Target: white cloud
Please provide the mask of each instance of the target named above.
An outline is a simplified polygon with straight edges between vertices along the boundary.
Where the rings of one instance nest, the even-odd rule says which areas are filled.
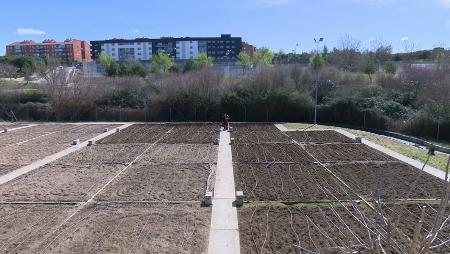
[[[450,8],[450,0],[436,0],[445,6]]]
[[[133,33],[136,34],[140,32],[141,31],[137,29],[133,29]]]
[[[28,28],[17,28],[16,30],[16,34],[21,35],[43,35],[47,33],[43,31],[38,29]]]
[[[405,37],[401,38],[401,40],[402,42],[409,41],[409,37]]]

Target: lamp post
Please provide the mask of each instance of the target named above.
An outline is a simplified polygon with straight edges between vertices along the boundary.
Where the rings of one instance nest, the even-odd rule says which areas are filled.
[[[319,72],[317,67],[316,73],[315,96],[314,119],[314,125],[318,124],[317,123],[317,115],[318,97],[318,92]],[[318,58],[319,54],[319,44],[324,41],[324,37],[323,39],[322,37],[318,39],[314,38],[314,41],[317,46],[316,55]]]
[[[230,71],[230,67],[231,53],[231,49],[228,49],[225,54],[227,58],[227,76],[231,76],[230,73],[231,75]]]

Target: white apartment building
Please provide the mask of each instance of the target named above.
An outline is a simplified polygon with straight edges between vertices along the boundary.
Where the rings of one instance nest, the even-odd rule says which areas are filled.
[[[199,42],[197,41],[177,41],[176,44],[176,59],[183,60],[193,59],[197,57],[199,53],[199,46],[198,48]]]
[[[101,44],[101,52],[111,56],[114,60],[119,61],[148,61],[152,59],[152,42],[134,42],[122,41],[120,42],[106,42]]]

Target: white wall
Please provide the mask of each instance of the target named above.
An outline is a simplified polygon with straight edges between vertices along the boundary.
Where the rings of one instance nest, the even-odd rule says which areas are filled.
[[[198,41],[177,41],[176,44],[176,59],[183,60],[193,59],[197,57],[199,53],[198,46]]]
[[[123,48],[130,49],[134,49],[134,55],[132,60],[140,60],[147,61],[152,59],[152,43],[150,42],[134,42],[129,43],[123,43],[125,45],[120,45],[121,43],[105,43],[101,45],[101,52],[111,56],[112,57],[117,61],[120,60],[119,57],[119,49]]]

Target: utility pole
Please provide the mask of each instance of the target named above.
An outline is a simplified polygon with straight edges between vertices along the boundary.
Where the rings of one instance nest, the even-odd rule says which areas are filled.
[[[317,123],[317,115],[318,97],[318,89],[319,75],[319,71],[317,68],[316,73],[315,96],[315,100],[314,117],[314,125],[318,124]],[[322,37],[318,39],[318,40],[314,38],[314,41],[317,46],[316,55],[318,58],[319,54],[319,44],[324,41],[324,37],[323,39]]]

